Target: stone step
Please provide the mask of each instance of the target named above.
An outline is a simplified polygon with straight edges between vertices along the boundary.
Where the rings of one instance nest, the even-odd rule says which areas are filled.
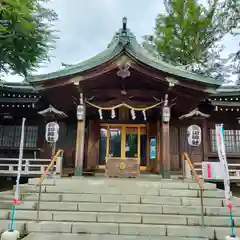
[[[99,189],[96,194],[93,189],[86,189],[86,191],[81,193],[75,193],[70,192],[72,190],[68,190],[68,192],[60,194],[61,193],[47,193],[43,192],[42,196],[44,196],[47,200],[48,201],[58,201],[62,200],[63,201],[84,201],[88,201],[92,199],[92,201],[96,202],[100,202],[100,200],[101,196],[108,195],[127,195],[146,196],[150,196],[171,197],[194,197],[192,198],[200,197],[200,195],[199,191],[195,190],[173,190],[169,191],[168,189],[162,189],[154,192],[148,191],[138,191],[137,189],[130,191],[115,191],[113,194],[110,188],[109,192],[105,191],[105,193],[99,193]],[[219,198],[223,199],[224,197],[224,191],[218,191],[208,190],[203,193],[203,197],[206,198]],[[37,200],[38,198],[38,193],[28,193],[24,191],[25,192],[21,192],[22,199],[27,200]],[[13,195],[5,195],[7,196],[0,197],[0,199],[13,199]]]
[[[68,196],[63,195],[63,198],[60,200],[64,200],[68,199],[68,201],[61,201],[57,200],[54,201],[54,196],[51,200],[47,198],[49,197],[43,195],[41,198],[41,203],[43,203],[43,206],[47,205],[51,208],[56,205],[67,206],[75,206],[80,205],[84,203],[94,203],[99,204],[103,203],[132,204],[142,204],[161,205],[184,206],[200,206],[201,204],[200,198],[177,197],[171,197],[149,196],[126,195],[107,195],[101,196],[100,201],[98,201],[98,198],[93,196],[92,198],[87,196],[80,196],[73,200],[69,199]],[[221,199],[207,198],[203,199],[204,206],[212,206],[219,207],[224,206],[224,201]],[[233,206],[240,206],[240,201],[237,202],[238,205],[234,204]],[[28,201],[23,201],[26,202]]]
[[[17,205],[17,209],[26,210],[36,210],[36,202],[21,201],[19,205]],[[12,207],[12,202],[14,201],[10,201],[0,200],[0,209],[11,209]]]
[[[109,235],[103,234],[99,235],[93,234],[68,234],[64,233],[58,234],[50,233],[52,234],[36,233],[32,233],[23,239],[24,240],[67,240],[117,240],[159,240],[159,237],[153,236],[131,236],[113,235]],[[177,237],[173,237],[161,236],[161,240],[205,240],[208,238],[193,238]]]
[[[137,224],[128,224],[106,223],[90,223],[80,222],[76,223],[60,222],[42,222],[38,223],[34,222],[26,222],[25,224],[22,222],[16,222],[16,229],[26,233],[31,233],[35,232],[40,233],[62,233],[85,234],[104,234],[121,235],[142,236],[153,236],[184,237],[201,238],[220,239],[218,240],[225,239],[225,235],[229,235],[231,229],[220,227],[204,227],[204,228],[196,226],[185,226],[167,225],[169,226],[161,225]],[[4,220],[0,220],[0,225],[4,230],[8,228],[9,221]],[[236,228],[238,234],[240,229]]]
[[[125,204],[103,203],[82,203],[78,204],[69,202],[70,203],[64,203],[54,202],[56,203],[41,202],[40,207],[41,211],[47,210],[50,211],[84,211],[91,212],[89,211],[98,212],[100,211],[105,212],[112,212],[149,213],[169,214],[184,215],[200,215],[201,210],[201,206],[182,206],[162,205],[140,204]],[[228,215],[228,209],[225,207],[204,206],[204,211],[205,215],[214,216],[224,216]],[[26,202],[22,202],[17,206],[17,210],[36,210],[37,203],[28,201]],[[12,206],[12,201],[0,201],[0,209],[5,210],[10,210]],[[234,208],[234,216],[240,216],[240,208]]]
[[[49,206],[53,203],[41,202],[40,207],[41,211],[65,211],[88,212],[106,212],[137,213],[155,214],[176,215],[201,215],[201,206],[189,206],[187,207],[183,206],[161,205],[137,204],[122,204],[100,203],[82,203],[77,206],[76,203],[70,203],[70,205],[62,204],[61,203],[57,204],[55,203],[51,206]],[[224,207],[204,207],[204,214],[208,216],[228,216],[228,208]],[[21,202],[17,207],[17,212],[24,210],[36,210],[36,202]],[[3,212],[10,212],[12,206],[12,202],[0,202],[0,217]],[[240,208],[233,208],[234,216],[240,217]]]
[[[155,178],[151,180],[149,178],[148,180],[139,178],[140,179],[115,179],[101,178],[97,179],[97,178],[90,179],[82,177],[84,178],[77,178],[45,179],[43,183],[43,186],[55,187],[60,186],[64,188],[69,188],[70,186],[77,187],[88,186],[86,187],[95,186],[100,187],[100,186],[121,188],[122,187],[128,187],[132,188],[133,186],[138,187],[142,187],[154,189],[191,189],[200,190],[198,185],[195,181],[191,181],[169,180],[161,180],[159,177],[159,181]],[[216,184],[204,183],[204,190],[211,190],[216,189]],[[39,184],[39,179],[29,179],[28,184],[35,186]]]
[[[148,214],[132,213],[114,213],[92,212],[61,212],[41,211],[38,218],[42,221],[49,221],[62,222],[60,221],[69,222],[87,222],[110,223],[120,223],[143,224],[178,225],[201,226],[202,223],[201,216],[187,215]],[[229,227],[229,217],[225,216],[204,216],[204,220],[205,226],[216,226]],[[15,219],[18,220],[37,221],[37,211],[24,211],[18,210],[15,215]],[[5,220],[10,219],[11,216],[10,211],[2,210],[4,211],[0,211],[0,219]],[[240,227],[240,217],[234,217],[236,227]]]

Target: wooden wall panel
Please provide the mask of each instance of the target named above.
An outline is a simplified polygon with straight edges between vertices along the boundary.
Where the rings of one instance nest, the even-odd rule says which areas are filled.
[[[61,121],[62,122],[58,122],[60,128],[59,129],[59,138],[57,142],[56,147],[58,149],[60,148],[64,150],[63,165],[63,167],[68,168],[74,168],[75,162],[75,157],[76,139],[77,135],[76,134],[76,130],[77,128],[76,123]]]
[[[87,167],[88,169],[92,168],[96,168],[97,166],[99,155],[99,149],[100,131],[100,121],[98,120],[89,120],[88,131],[88,137],[87,156]]]

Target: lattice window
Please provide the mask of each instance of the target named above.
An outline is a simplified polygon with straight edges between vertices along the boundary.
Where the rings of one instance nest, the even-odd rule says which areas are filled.
[[[28,148],[33,148],[37,147],[37,141],[38,127],[36,126],[27,126],[25,134],[25,147]]]
[[[16,126],[15,129],[15,136],[14,143],[14,147],[17,147],[15,148],[19,147],[20,143],[21,135],[21,126]]]
[[[3,130],[1,142],[2,142],[2,146],[7,147],[12,147],[14,138],[14,126],[3,126]]]
[[[238,152],[239,154],[240,150],[240,130],[235,130],[236,135],[235,133],[236,141],[236,152]]]
[[[20,144],[21,132],[21,126],[1,125],[0,126],[0,147],[18,148]],[[38,126],[27,126],[25,127],[24,146],[26,148],[36,148],[37,146],[38,130]]]
[[[211,138],[211,151],[213,152],[217,152],[216,138],[215,129],[211,129],[211,134],[210,132]]]
[[[225,149],[227,153],[239,153],[240,151],[240,130],[224,130],[224,135]],[[213,152],[217,152],[216,138],[215,129],[211,129],[210,136],[211,134],[211,151]]]

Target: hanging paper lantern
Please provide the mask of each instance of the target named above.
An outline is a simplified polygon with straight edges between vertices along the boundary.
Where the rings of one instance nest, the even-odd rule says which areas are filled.
[[[145,122],[147,120],[146,113],[146,111],[144,109],[142,112]]]
[[[137,119],[136,118],[135,112],[134,109],[131,109],[131,115],[133,120]]]
[[[113,120],[116,116],[115,111],[113,108],[111,111],[111,117]]]
[[[103,109],[99,109],[98,112],[99,112],[99,116],[101,120],[103,119],[102,110]]]

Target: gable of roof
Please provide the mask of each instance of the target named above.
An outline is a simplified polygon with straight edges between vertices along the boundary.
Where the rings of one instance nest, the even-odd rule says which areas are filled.
[[[108,45],[106,50],[87,60],[75,65],[66,66],[64,69],[50,73],[41,75],[31,76],[26,80],[33,84],[37,84],[38,82],[42,82],[72,75],[79,74],[92,69],[104,63],[113,59],[121,54],[128,54],[137,60],[155,69],[177,76],[203,83],[219,86],[223,83],[211,78],[205,77],[199,74],[192,73],[179,68],[163,61],[157,58],[152,55],[144,48],[138,43],[134,34],[123,24],[123,26],[114,36],[111,41]]]

